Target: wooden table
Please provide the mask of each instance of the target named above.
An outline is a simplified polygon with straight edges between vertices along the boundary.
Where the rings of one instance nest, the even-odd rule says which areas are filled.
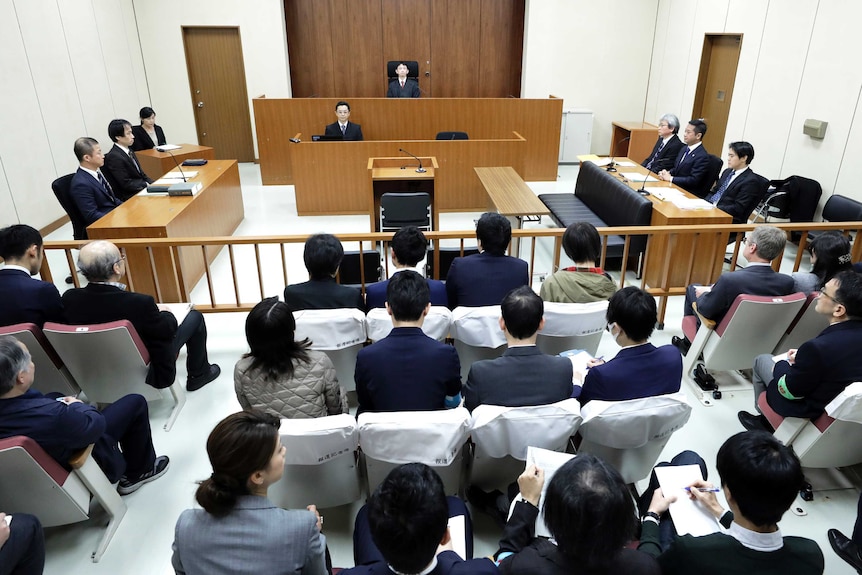
[[[609,155],[616,158],[629,158],[636,163],[640,163],[649,156],[658,138],[658,126],[643,122],[612,122],[612,128],[611,147]]]
[[[176,168],[176,164],[188,159],[200,159],[215,160],[214,148],[207,146],[202,146],[191,144],[180,144],[181,148],[170,152],[160,152],[154,148],[149,150],[136,151],[135,155],[144,173],[154,180],[159,178],[166,173]],[[189,167],[188,170],[195,170],[195,167]]]
[[[478,167],[474,169],[487,193],[489,202],[489,210],[498,212],[509,220],[513,228],[519,229],[523,227],[524,216],[536,216],[551,215],[547,207],[526,184],[514,168],[510,166],[504,167]],[[512,241],[512,254],[519,255],[519,238],[515,237]]]
[[[416,172],[417,165],[412,158],[397,157],[381,158],[369,158],[367,167],[370,178],[369,208],[370,224],[371,231],[380,231],[380,199],[383,194],[389,192],[428,192],[431,202],[431,221],[433,230],[439,230],[439,211],[435,205],[435,175],[439,167],[436,157],[420,157],[425,172]]]
[[[193,180],[202,182],[202,188],[195,196],[172,197],[162,195],[134,196],[89,226],[87,230],[89,239],[164,238],[230,236],[245,216],[238,170],[236,160],[210,160],[207,165],[193,168],[199,173]],[[200,249],[180,248],[175,253],[169,248],[152,249],[153,266],[150,265],[150,256],[145,248],[128,248],[126,252],[130,289],[151,295],[161,302],[189,301],[188,294],[206,270],[203,255]],[[211,262],[221,249],[217,246],[207,249],[207,262]]]

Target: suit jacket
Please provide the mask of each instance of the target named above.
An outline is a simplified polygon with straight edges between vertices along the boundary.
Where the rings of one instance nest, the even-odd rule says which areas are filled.
[[[794,364],[790,365],[787,361],[778,361],[773,371],[773,378],[767,389],[767,403],[779,414],[786,417],[816,417],[823,413],[825,406],[835,398],[849,384],[862,380],[862,320],[850,320],[828,326],[818,336],[799,347]],[[790,393],[800,399],[790,400],[779,394],[779,383],[784,384]]]
[[[605,363],[588,370],[578,399],[582,407],[592,400],[621,401],[679,392],[682,374],[682,360],[678,349],[671,345],[667,345],[657,348],[649,342],[643,345],[621,349],[616,356]]]
[[[115,144],[105,156],[105,164],[102,169],[103,175],[107,178],[113,189],[115,194],[121,201],[125,201],[132,197],[153,182],[132,159],[129,155]]]
[[[149,135],[145,130],[142,125],[132,126],[132,132],[135,138],[132,147],[133,150],[138,151],[152,149],[155,147]],[[155,130],[159,146],[165,145],[167,143],[165,135],[162,128],[158,125],[154,125],[154,130]]]
[[[372,412],[391,411],[424,411],[445,409],[445,396],[455,396],[461,391],[460,362],[455,348],[436,341],[426,335],[417,327],[396,327],[383,339],[360,350],[356,361],[355,378],[358,406],[357,414],[366,411]]]
[[[22,323],[34,323],[41,328],[46,321],[63,322],[63,306],[58,290],[53,284],[33,278],[25,271],[14,269],[1,269],[0,274],[0,326],[6,326]]]
[[[534,538],[534,527],[539,509],[525,502],[517,502],[506,524],[498,555],[503,552],[515,553],[501,560],[499,568],[501,573],[516,575],[540,573],[544,575],[568,575],[572,574],[609,575],[625,574],[630,575],[661,575],[657,561],[646,553],[626,548],[620,549],[603,571],[588,570],[583,564],[567,556],[553,543],[547,540]]]
[[[366,309],[384,308],[387,296],[388,280],[384,280],[366,286]],[[438,280],[426,279],[430,292],[430,304],[436,306],[448,306],[448,301],[445,283]]]
[[[465,407],[471,411],[480,405],[484,404],[516,407],[551,404],[569,398],[573,390],[571,361],[564,357],[545,355],[535,345],[507,349],[501,357],[472,363],[464,389]]]
[[[794,281],[790,276],[773,271],[769,265],[751,265],[747,267],[731,272],[725,272],[717,280],[710,291],[703,294],[697,300],[698,312],[706,318],[719,322],[730,308],[738,295],[745,294],[760,296],[781,296],[793,293]]]
[[[709,155],[702,143],[687,157],[682,161],[689,151],[688,146],[683,146],[680,150],[670,172],[673,177],[672,183],[686,190],[695,195],[700,195],[706,187],[705,179],[709,177]]]
[[[345,132],[343,135],[343,141],[362,141],[364,138],[361,129],[361,125],[348,121]],[[327,125],[325,129],[325,135],[332,136],[339,136],[343,134],[337,121]]]
[[[665,169],[669,170],[674,167],[678,155],[680,151],[685,145],[675,133],[670,138],[658,156],[653,162],[650,170],[655,173]],[[642,162],[641,166],[646,167],[658,150],[663,139],[659,137],[656,142],[652,151],[646,159]]]
[[[325,538],[317,529],[315,516],[307,510],[286,510],[279,508],[264,496],[241,495],[232,510],[225,517],[216,517],[199,508],[184,510],[177,521],[171,561],[176,574],[227,575],[266,573],[280,574],[326,575],[325,554]]]
[[[733,224],[746,223],[750,214],[761,200],[767,188],[768,182],[748,168],[737,176],[727,188],[715,206],[733,216]],[[727,173],[733,173],[728,167],[722,174],[715,186],[710,190],[710,195],[716,193]]]
[[[527,262],[518,258],[504,255],[498,256],[484,252],[470,256],[455,258],[447,274],[446,285],[449,307],[467,306],[472,307],[494,305],[499,305],[507,293],[513,289],[530,283]]]
[[[334,277],[323,280],[314,280],[286,286],[284,293],[284,300],[290,307],[294,311],[309,309],[328,309],[355,308],[364,311],[365,307],[360,290],[356,288],[342,285],[336,283]]]
[[[86,287],[67,290],[62,297],[68,323],[74,325],[104,323],[126,319],[132,323],[150,354],[151,365],[147,383],[158,388],[169,387],[174,381],[176,374],[176,356],[173,351],[173,343],[177,330],[177,322],[173,313],[159,311],[152,296],[122,290],[117,287],[105,284],[90,283]]]
[[[477,558],[466,560],[461,559],[454,551],[445,551],[437,555],[437,566],[427,575],[498,575],[499,571],[494,563],[487,558]],[[340,574],[347,575],[394,575],[385,562],[379,561],[373,563],[342,570]]]
[[[73,176],[70,187],[70,196],[75,203],[87,226],[93,223],[122,203],[113,195],[109,194],[97,179],[80,167]]]
[[[389,98],[420,98],[420,90],[417,81],[407,78],[404,87],[402,88],[398,79],[392,81],[389,85],[386,97]]]

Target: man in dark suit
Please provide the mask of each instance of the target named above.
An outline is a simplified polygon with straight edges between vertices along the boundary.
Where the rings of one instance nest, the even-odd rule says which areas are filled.
[[[700,119],[693,119],[687,125],[684,131],[683,138],[685,145],[678,154],[672,168],[662,170],[657,174],[660,179],[671,182],[693,194],[703,197],[703,192],[708,184],[706,180],[709,176],[709,155],[701,143],[707,129],[706,123]]]
[[[343,248],[339,240],[331,234],[314,234],[306,240],[303,257],[310,279],[305,282],[286,286],[284,293],[284,300],[293,311],[308,309],[328,309],[353,308],[364,310],[365,306],[359,289],[338,284],[335,279],[344,256]]]
[[[417,273],[409,270],[398,273],[389,280],[386,307],[393,320],[393,329],[387,337],[361,350],[358,355],[355,370],[355,379],[358,403],[357,413],[387,411],[422,411],[458,407],[461,397],[460,362],[455,348],[428,337],[420,329],[430,306],[428,283]]]
[[[754,229],[744,240],[742,255],[750,263],[747,267],[731,272],[723,273],[712,286],[689,285],[686,292],[684,315],[693,315],[692,302],[697,302],[697,312],[702,316],[719,323],[738,295],[743,294],[762,296],[779,296],[791,294],[794,288],[794,281],[790,276],[775,272],[771,266],[771,262],[782,253],[786,242],[786,232],[772,226],[762,225]]]
[[[716,184],[705,199],[732,216],[734,224],[746,223],[750,214],[761,200],[768,187],[768,181],[755,173],[749,167],[754,157],[754,149],[750,143],[743,141],[730,143],[728,150],[727,168],[723,173]]]
[[[658,139],[650,155],[642,162],[642,166],[655,173],[672,168],[679,152],[684,145],[678,136],[678,131],[680,126],[678,118],[672,114],[666,114],[659,119],[658,127]]]
[[[406,270],[412,270],[423,275],[417,267],[420,262],[425,259],[427,252],[427,240],[422,232],[414,226],[408,226],[399,229],[394,235],[390,244],[392,259],[396,273]],[[368,310],[385,307],[386,295],[388,280],[366,285],[366,306]],[[445,285],[441,280],[426,279],[429,287],[431,305],[438,306],[447,306],[448,302]]]
[[[610,360],[595,359],[588,362],[588,370],[579,397],[582,407],[592,400],[617,401],[648,397],[679,392],[682,374],[682,359],[677,349],[670,345],[657,348],[648,341],[657,322],[657,309],[654,297],[637,287],[629,286],[618,291],[610,298],[607,312],[608,330],[622,349]]]
[[[117,197],[122,201],[127,200],[146,188],[153,180],[143,172],[131,147],[135,139],[130,122],[122,119],[115,119],[110,122],[108,128],[108,135],[115,144],[105,156],[103,171]]]
[[[110,185],[99,169],[104,165],[105,159],[99,144],[94,138],[83,137],[76,140],[74,146],[74,151],[79,162],[79,167],[72,179],[70,186],[70,194],[87,226],[93,223],[115,208],[121,203],[114,193]]]
[[[63,318],[63,306],[58,290],[53,284],[33,278],[39,272],[44,255],[43,248],[43,239],[37,230],[27,225],[17,224],[0,230],[0,254],[6,265],[0,272],[0,326],[6,326],[22,323],[33,323],[41,327],[46,321],[61,322]]]
[[[505,295],[513,289],[530,283],[527,262],[516,257],[506,256],[505,251],[511,239],[511,223],[503,216],[494,212],[486,212],[479,218],[476,230],[480,253],[462,258],[454,258],[447,275],[446,285],[449,307],[453,309],[459,306],[467,306],[474,307],[500,304]]]
[[[386,98],[420,98],[420,90],[418,84],[415,80],[407,78],[409,70],[407,66],[404,62],[400,62],[396,68],[396,72],[398,79],[392,81],[389,85]]]
[[[111,483],[119,481],[118,490],[121,495],[132,493],[144,484],[158,478],[167,471],[169,464],[168,456],[156,457],[152,441],[147,403],[143,396],[134,394],[124,396],[101,411],[73,397],[47,397],[31,388],[34,380],[35,367],[26,346],[9,336],[0,337],[0,438],[24,435],[35,441],[59,464],[68,470],[72,454],[94,443],[92,455]]]
[[[337,122],[327,125],[325,129],[325,135],[330,136],[342,136],[344,141],[360,141],[364,140],[360,124],[353,123],[348,121],[351,113],[349,103],[345,101],[339,101],[336,105],[335,111],[337,118]]]
[[[508,293],[501,303],[500,327],[506,336],[507,348],[502,357],[472,363],[464,390],[465,406],[470,411],[483,404],[517,407],[549,404],[569,398],[572,394],[572,363],[568,358],[543,354],[536,346],[537,332],[544,327],[542,299],[528,286],[522,286]]]
[[[755,407],[758,411],[757,399],[765,391],[767,404],[777,413],[785,417],[812,418],[822,414],[826,406],[851,383],[862,380],[862,275],[852,271],[843,271],[825,284],[816,303],[816,312],[828,318],[830,323],[817,337],[804,343],[798,350],[792,349],[788,351],[786,360],[775,362],[771,354],[758,356],[755,361],[752,380],[754,389]],[[764,417],[740,411],[738,416],[745,429],[772,429]]]
[[[176,359],[183,345],[187,348],[187,391],[196,391],[219,376],[220,366],[208,362],[206,346],[207,338],[206,324],[200,312],[191,309],[179,327],[175,316],[169,310],[158,308],[152,296],[125,291],[126,285],[119,282],[125,274],[125,258],[114,244],[101,239],[82,246],[78,260],[78,267],[89,283],[86,287],[67,290],[62,297],[68,322],[72,325],[106,323],[125,319],[131,322],[149,352],[151,361],[146,383],[156,388],[166,388],[173,384],[176,376]]]

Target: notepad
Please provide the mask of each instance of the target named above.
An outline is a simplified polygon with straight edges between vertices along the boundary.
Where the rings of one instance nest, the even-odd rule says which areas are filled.
[[[182,147],[178,145],[168,144],[163,144],[165,145],[156,146],[156,150],[162,152],[176,150],[181,148]]]
[[[673,522],[678,535],[690,534],[694,536],[703,536],[719,531],[717,520],[698,502],[690,498],[684,489],[696,481],[703,479],[699,465],[686,465],[678,466],[670,465],[655,468],[656,477],[664,495],[668,496],[672,494],[676,496],[676,501],[670,504],[669,510],[673,518]]]

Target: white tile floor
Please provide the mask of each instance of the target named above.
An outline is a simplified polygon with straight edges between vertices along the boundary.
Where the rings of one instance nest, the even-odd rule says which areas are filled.
[[[171,573],[170,560],[174,524],[181,510],[192,506],[196,482],[211,473],[205,451],[205,439],[217,421],[240,408],[233,392],[232,367],[246,348],[244,337],[245,314],[207,314],[210,359],[223,367],[221,378],[190,396],[171,433],[165,433],[158,424],[169,416],[168,405],[151,404],[154,441],[158,453],[171,456],[171,470],[160,480],[125,498],[129,510],[100,563],[94,564],[88,559],[103,529],[104,517],[97,513],[87,522],[47,530],[47,573],[72,575],[87,573]],[[241,235],[302,234],[325,231],[334,233],[368,231],[368,218],[363,216],[297,217],[292,186],[261,186],[258,166],[241,163],[240,168],[246,217],[235,234]],[[824,553],[827,574],[850,574],[854,571],[833,554],[826,539],[826,529],[836,527],[849,534],[854,521],[858,491],[839,473],[809,472],[816,490],[814,502],[795,502],[802,514],[787,513],[781,525],[785,533],[816,539]],[[747,391],[728,393],[712,407],[705,407],[691,397],[694,407],[690,423],[672,437],[664,452],[668,458],[685,448],[700,452],[709,465],[711,478],[717,478],[714,463],[718,448],[729,435],[742,430],[735,415],[741,409],[751,409],[752,393]],[[360,503],[325,511],[327,540],[336,566],[352,566],[352,521]],[[476,556],[494,553],[500,535],[489,518],[478,514],[474,515]],[[572,192],[577,172],[576,166],[560,166],[558,181],[529,184],[536,193]],[[681,297],[669,302],[665,330],[654,333],[653,342],[657,345],[669,343],[672,335],[680,335]],[[472,229],[477,214],[441,214],[442,230]],[[288,251],[290,282],[306,280],[300,248]],[[537,269],[550,268],[550,245],[537,245]],[[266,295],[279,294],[282,288],[279,269],[265,284]],[[214,267],[219,286],[231,284],[226,265],[217,263]],[[618,348],[607,335],[600,345],[599,354],[613,356]],[[71,240],[70,224],[51,234],[48,240]],[[205,285],[193,291],[193,301],[208,301]],[[243,301],[254,301],[257,284],[244,296]],[[783,264],[793,266],[790,253]],[[183,361],[178,362],[179,370],[184,371]]]

